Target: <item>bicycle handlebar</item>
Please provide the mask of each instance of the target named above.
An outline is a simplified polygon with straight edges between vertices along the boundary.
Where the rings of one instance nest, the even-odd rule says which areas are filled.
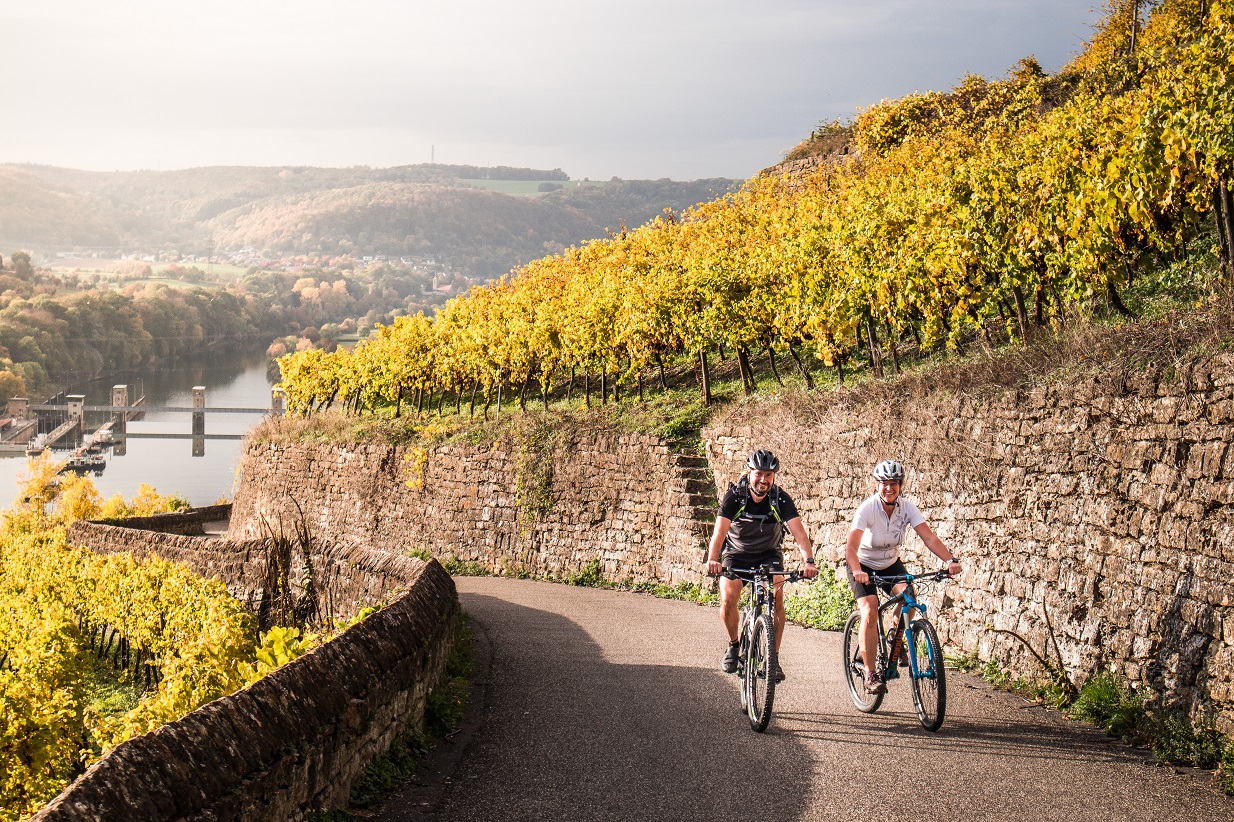
[[[793,582],[803,579],[799,570],[790,571],[772,566],[763,566],[757,569],[725,569],[722,573],[735,577],[752,581],[757,577],[768,579],[775,577],[786,577],[788,582]]]
[[[884,576],[872,573],[868,574],[869,580],[874,583],[893,583],[918,581],[925,582],[934,582],[948,579],[952,576],[946,568],[927,574],[908,574]]]

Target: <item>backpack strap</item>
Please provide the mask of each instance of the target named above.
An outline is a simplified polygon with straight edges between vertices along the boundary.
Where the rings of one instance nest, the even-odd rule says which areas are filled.
[[[781,526],[785,533],[788,533],[787,525],[783,519],[779,509],[779,505],[782,499],[781,490],[778,485],[773,487],[770,496],[770,509],[774,518]]]
[[[740,506],[733,516],[731,521],[736,522],[751,502],[751,494],[747,480],[744,476],[740,482],[730,484],[730,491],[737,491],[741,493],[742,497],[742,501]]]

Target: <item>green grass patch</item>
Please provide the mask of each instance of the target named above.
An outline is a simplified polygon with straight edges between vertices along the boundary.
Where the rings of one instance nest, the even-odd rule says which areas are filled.
[[[690,602],[707,605],[718,606],[720,601],[718,592],[693,583],[684,582],[674,585],[647,582],[643,583],[629,583],[621,588],[633,592],[650,594],[658,598]]]
[[[1101,672],[1089,678],[1067,712],[1070,717],[1091,723],[1113,735],[1133,741],[1141,741],[1147,734],[1148,714],[1145,705],[1147,694],[1146,689],[1132,689],[1122,682],[1112,672]]]
[[[786,617],[794,622],[823,630],[838,630],[842,628],[856,605],[851,588],[846,579],[827,579],[820,577],[811,584],[801,586],[785,600]]]
[[[386,754],[374,760],[351,788],[350,809],[364,809],[374,807],[413,776],[420,763],[435,744],[458,728],[465,712],[470,692],[470,679],[474,672],[474,633],[466,614],[461,614],[459,626],[447,663],[444,678],[426,699],[423,729],[412,727],[394,741]],[[309,817],[323,822],[346,822],[355,818],[347,810]]]
[[[468,576],[481,577],[493,575],[491,570],[479,563],[461,560],[452,556],[448,556],[439,560],[446,572],[453,576]]]
[[[113,717],[126,714],[136,709],[144,692],[130,671],[119,671],[106,662],[91,655],[89,668],[84,679],[87,709],[104,717]],[[86,747],[92,754],[91,760],[102,754],[102,746],[91,736],[86,742]]]
[[[600,560],[592,559],[579,571],[569,575],[564,579],[566,584],[575,586],[596,587],[611,587],[604,578]]]
[[[1163,763],[1214,771],[1214,782],[1225,794],[1234,795],[1234,741],[1220,733],[1211,715],[1202,715],[1194,719],[1184,713],[1166,708],[1150,708],[1150,694],[1147,688],[1133,688],[1112,672],[1105,671],[1092,675],[1072,701],[1064,699],[1062,689],[1050,682],[1012,675],[993,660],[982,663],[974,651],[948,661],[958,669],[977,673],[994,687],[1014,692],[1061,709],[1068,718],[1089,723],[1131,744],[1149,747],[1157,760]]]

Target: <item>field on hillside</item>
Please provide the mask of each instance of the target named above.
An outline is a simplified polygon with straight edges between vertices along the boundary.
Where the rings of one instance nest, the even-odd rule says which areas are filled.
[[[538,190],[540,186],[545,182],[561,187],[557,190],[600,186],[604,184],[599,181],[535,181],[513,180],[464,179],[459,181],[467,185],[514,196],[542,196],[548,192]]]
[[[111,273],[111,267],[119,263],[119,259],[85,258],[62,258],[48,261],[47,267],[54,272]],[[157,281],[164,282],[179,281],[158,276],[174,266],[187,267],[192,265],[204,271],[228,278],[237,278],[247,273],[248,268],[225,263],[197,264],[175,263],[151,263],[150,267]]]

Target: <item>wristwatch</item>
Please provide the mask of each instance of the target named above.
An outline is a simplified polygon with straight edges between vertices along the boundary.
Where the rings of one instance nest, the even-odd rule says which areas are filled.
[[[814,565],[817,564],[813,558],[809,558],[805,560],[806,565],[807,564]]]

